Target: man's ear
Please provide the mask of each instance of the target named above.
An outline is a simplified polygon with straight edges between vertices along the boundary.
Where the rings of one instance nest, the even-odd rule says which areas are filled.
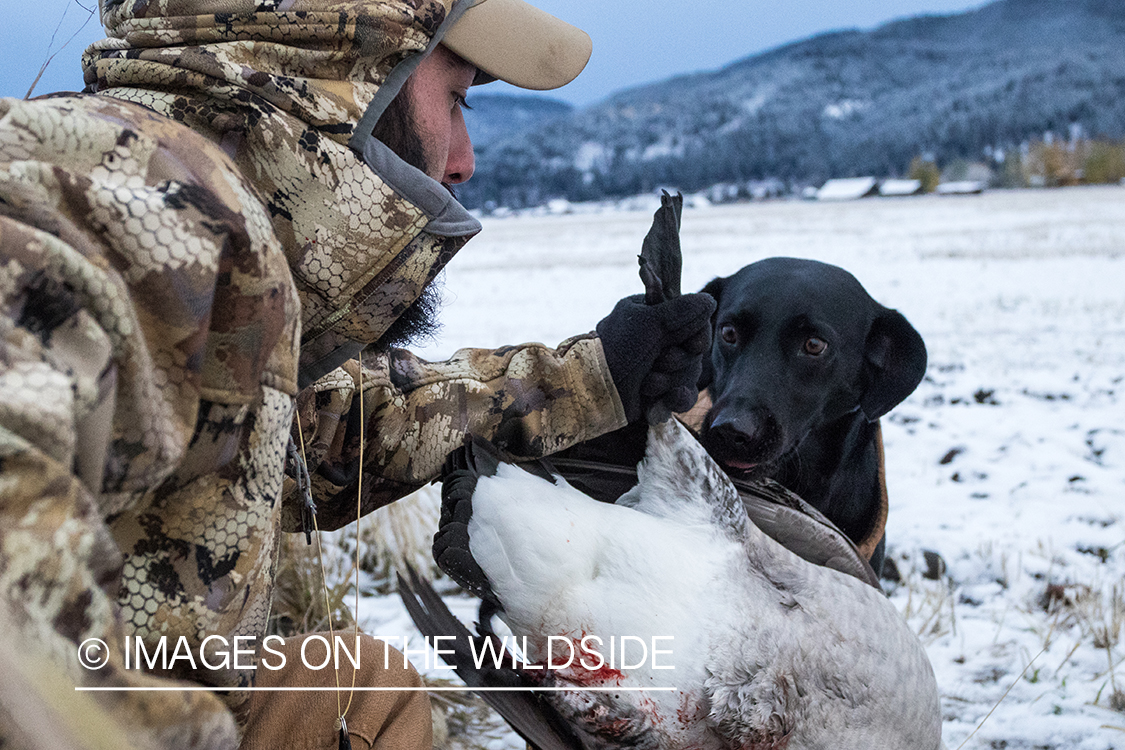
[[[912,393],[924,377],[927,361],[926,349],[922,338],[909,322],[897,311],[883,308],[873,322],[866,341],[865,356],[866,386],[860,400],[860,407],[868,420],[874,421],[888,412]]]

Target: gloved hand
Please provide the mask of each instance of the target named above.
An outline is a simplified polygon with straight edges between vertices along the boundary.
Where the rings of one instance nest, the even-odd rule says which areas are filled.
[[[687,294],[653,305],[645,305],[644,295],[629,296],[619,301],[612,312],[597,325],[596,329],[601,339],[612,378],[621,398],[629,423],[641,419],[652,405],[662,401],[672,412],[685,411],[693,406],[698,394],[697,383],[700,378],[704,356],[709,356],[711,341],[711,319],[716,303],[712,296],[701,294]]]

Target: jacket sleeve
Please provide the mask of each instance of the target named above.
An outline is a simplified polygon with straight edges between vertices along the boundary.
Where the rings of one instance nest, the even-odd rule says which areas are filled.
[[[45,700],[69,712],[76,686],[134,689],[173,685],[125,663],[128,632],[118,601],[126,556],[111,527],[112,519],[137,505],[172,470],[192,435],[199,398],[189,372],[210,321],[183,314],[204,309],[216,277],[189,267],[170,285],[155,262],[146,266],[142,231],[160,232],[147,224],[155,217],[172,236],[190,218],[205,229],[187,237],[215,237],[214,249],[222,249],[215,212],[196,211],[185,198],[190,184],[144,179],[147,163],[175,168],[155,139],[124,127],[116,105],[96,105],[93,100],[55,99],[43,103],[0,100],[0,630],[17,666],[68,697]],[[169,746],[198,749],[236,746],[238,733],[230,710],[211,692],[144,691],[87,693],[75,708],[90,726],[117,727],[133,746],[150,747],[158,736]],[[12,705],[0,696],[0,747],[27,728],[5,722]],[[148,207],[176,205],[183,210],[159,212]],[[175,249],[176,235],[159,249]]]
[[[589,334],[570,338],[555,349],[535,343],[492,350],[462,349],[446,362],[429,363],[399,349],[367,360],[361,369],[355,360],[318,381],[298,398],[298,406],[321,530],[341,527],[357,517],[356,492],[362,492],[361,513],[368,513],[438,478],[446,456],[462,444],[467,433],[483,436],[515,456],[529,458],[546,456],[625,425],[626,419],[597,335]],[[285,530],[298,530],[297,514],[287,507]],[[363,480],[358,475],[361,419],[363,426]],[[362,390],[362,401],[353,397]]]

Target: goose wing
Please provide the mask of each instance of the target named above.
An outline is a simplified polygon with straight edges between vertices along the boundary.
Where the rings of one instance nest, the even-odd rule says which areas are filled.
[[[521,670],[508,667],[495,667],[492,658],[478,662],[474,655],[485,653],[485,642],[490,636],[473,635],[450,611],[428,581],[420,577],[413,568],[406,565],[407,577],[398,576],[399,594],[416,627],[427,637],[453,636],[453,669],[470,688],[524,688],[532,685],[532,680]],[[535,750],[582,750],[582,745],[557,711],[538,693],[527,691],[508,691],[478,690],[477,694],[490,706]],[[510,656],[501,660],[511,663]]]
[[[734,481],[747,514],[754,525],[775,541],[805,560],[852,576],[881,591],[878,578],[870,564],[842,531],[818,510],[776,482],[767,479],[753,482]]]

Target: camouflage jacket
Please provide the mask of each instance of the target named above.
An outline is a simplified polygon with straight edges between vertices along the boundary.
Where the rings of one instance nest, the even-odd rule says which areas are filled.
[[[447,363],[427,363],[398,350],[359,363],[347,357],[379,337],[479,226],[440,188],[411,192],[396,184],[402,165],[379,174],[346,145],[352,130],[396,62],[426,45],[447,10],[438,0],[387,2],[304,0],[103,0],[102,18],[111,36],[86,51],[88,95],[0,102],[0,616],[21,652],[75,684],[99,687],[162,685],[172,678],[233,689],[222,700],[207,692],[94,693],[94,697],[137,747],[215,748],[237,745],[236,721],[254,672],[221,652],[238,635],[254,646],[266,628],[279,532],[298,523],[286,497],[285,454],[298,411],[322,529],[353,519],[361,470],[365,513],[435,478],[444,457],[469,430],[495,438],[515,454],[543,455],[623,425],[625,418],[596,336],[578,336],[554,350],[535,344],[490,351],[463,350]],[[182,639],[197,658],[143,671],[125,663],[126,637],[152,651],[162,636],[170,652]],[[104,640],[110,661],[98,670],[83,667],[76,644]],[[0,709],[0,739],[19,734]],[[359,467],[361,414],[366,438]]]

